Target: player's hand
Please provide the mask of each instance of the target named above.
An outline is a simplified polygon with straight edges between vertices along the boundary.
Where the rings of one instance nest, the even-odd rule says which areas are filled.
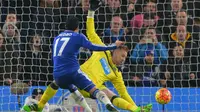
[[[117,40],[115,43],[117,47],[121,46],[125,44],[125,42]]]
[[[102,5],[102,1],[100,0],[90,0],[90,10],[94,11],[98,10],[98,8]]]

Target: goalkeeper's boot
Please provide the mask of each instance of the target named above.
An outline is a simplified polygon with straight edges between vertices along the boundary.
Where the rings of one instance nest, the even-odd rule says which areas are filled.
[[[113,105],[109,104],[106,105],[107,110],[109,110],[111,112],[119,112]]]
[[[152,104],[149,104],[145,106],[138,107],[134,112],[151,112],[152,108]]]
[[[152,108],[152,104],[148,104],[148,105],[142,107],[145,109],[149,110],[149,112],[151,112]]]
[[[100,0],[91,0],[89,1],[90,3],[90,10],[94,11],[98,10],[101,5],[102,5],[102,1]]]
[[[29,112],[33,111],[42,112],[42,109],[39,109],[37,104],[33,104],[29,105],[26,105],[22,107],[24,111]]]

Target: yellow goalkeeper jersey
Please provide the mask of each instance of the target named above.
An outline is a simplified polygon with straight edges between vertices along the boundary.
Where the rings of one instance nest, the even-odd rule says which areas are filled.
[[[111,53],[110,51],[107,51],[103,52],[93,52],[92,56],[83,64],[81,65],[81,69],[84,73],[88,74],[87,75],[92,81],[96,86],[98,88],[102,87],[103,84],[107,81],[111,81],[114,86],[118,92],[119,95],[128,102],[133,104],[133,100],[132,99],[128,93],[122,77],[122,73],[118,70],[117,66],[112,62],[112,58]],[[94,19],[92,18],[87,18],[87,24],[86,22],[87,28],[87,36],[90,41],[95,44],[101,45],[105,45],[101,40],[97,34],[96,35],[94,24]]]

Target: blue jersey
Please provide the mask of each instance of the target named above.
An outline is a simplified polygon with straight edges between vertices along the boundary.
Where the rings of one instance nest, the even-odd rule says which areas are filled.
[[[112,50],[117,48],[115,45],[111,46],[100,46],[92,44],[86,37],[85,35],[81,34],[71,31],[66,30],[58,35],[58,36],[54,38],[53,47],[53,57],[54,69],[53,73],[54,77],[59,77],[63,75],[69,74],[73,72],[78,70],[80,67],[77,57],[79,52],[80,47],[88,48],[89,49],[95,51],[99,51]]]

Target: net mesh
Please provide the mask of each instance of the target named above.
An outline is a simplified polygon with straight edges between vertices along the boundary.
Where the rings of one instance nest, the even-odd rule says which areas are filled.
[[[125,41],[130,50],[127,58],[123,65],[119,67],[123,74],[124,81],[130,94],[139,106],[145,104],[152,102],[154,106],[152,110],[157,111],[162,110],[162,107],[155,100],[154,96],[159,87],[168,87],[172,93],[172,101],[166,106],[166,110],[175,111],[200,111],[199,105],[200,101],[199,94],[200,79],[199,70],[199,57],[200,7],[200,0],[114,0],[103,0],[104,4],[95,14],[95,23],[96,31],[104,43],[108,45],[113,43],[117,40]],[[81,33],[86,34],[86,18],[89,7],[89,0],[0,0],[1,21],[0,44],[0,102],[0,111],[18,111],[21,106],[24,102],[24,97],[31,95],[31,89],[27,90],[27,84],[30,88],[46,86],[53,80],[52,73],[53,69],[52,64],[52,44],[53,38],[61,32],[65,30],[65,21],[68,16],[73,15],[79,18],[80,22],[79,28]],[[81,65],[91,56],[92,52],[86,49],[80,48],[79,61]],[[65,95],[61,91],[51,103],[55,104],[60,96]],[[10,85],[20,84],[20,89],[10,89]],[[113,86],[109,86],[114,92]],[[98,105],[102,104],[97,102]]]

